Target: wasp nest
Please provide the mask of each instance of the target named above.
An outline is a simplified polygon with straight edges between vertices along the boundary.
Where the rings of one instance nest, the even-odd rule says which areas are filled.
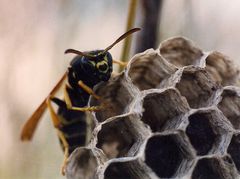
[[[95,90],[98,95],[103,96],[99,102],[91,98],[90,105],[108,104],[106,109],[91,114],[96,125],[92,133],[92,139],[88,146],[79,148],[72,153],[67,169],[67,179],[77,179],[104,178],[108,179],[123,178],[134,178],[138,179],[149,178],[187,178],[198,179],[202,178],[215,179],[240,178],[240,90],[237,86],[239,81],[239,71],[226,56],[218,52],[203,52],[190,41],[179,36],[163,42],[157,50],[150,49],[133,57],[124,72],[108,81],[97,86]]]

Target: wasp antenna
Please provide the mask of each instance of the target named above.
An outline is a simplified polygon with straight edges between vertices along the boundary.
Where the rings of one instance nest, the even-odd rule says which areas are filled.
[[[102,53],[106,53],[108,51],[114,46],[121,41],[131,34],[140,30],[142,29],[139,28],[135,28],[131,29],[122,35],[113,43],[105,49]]]
[[[68,53],[72,53],[82,56],[89,58],[94,58],[94,56],[80,51],[73,49],[68,49],[63,53],[67,54]]]

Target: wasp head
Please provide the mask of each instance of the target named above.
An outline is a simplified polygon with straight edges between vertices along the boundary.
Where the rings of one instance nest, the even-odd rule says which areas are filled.
[[[86,80],[87,76],[93,84],[95,84],[101,81],[108,81],[111,75],[112,71],[112,57],[110,53],[108,51],[118,43],[124,39],[131,34],[135,32],[140,30],[140,28],[133,28],[128,31],[122,35],[110,45],[108,47],[103,50],[98,50],[87,52],[83,52],[76,50],[72,49],[68,49],[64,52],[67,53],[73,53],[78,55],[71,63],[71,65],[75,71],[74,74],[79,76],[81,75],[79,71],[80,69],[84,71],[84,75],[83,75]]]
[[[84,65],[84,69],[86,69],[87,70],[89,75],[93,75],[93,78],[97,79],[100,81],[108,81],[111,75],[112,71],[112,57],[110,53],[108,52],[103,53],[102,54],[103,50],[95,50],[97,51],[92,51],[87,53],[94,57],[91,58],[85,57],[82,58],[82,64]]]
[[[103,50],[94,50],[96,51],[92,51],[84,53],[84,56],[79,55],[74,58],[71,63],[71,66],[74,72],[76,80],[79,80],[83,78],[88,81],[89,81],[93,84],[96,84],[102,81],[108,81],[111,75],[112,71],[112,57],[110,53],[108,52],[104,52],[103,54]]]

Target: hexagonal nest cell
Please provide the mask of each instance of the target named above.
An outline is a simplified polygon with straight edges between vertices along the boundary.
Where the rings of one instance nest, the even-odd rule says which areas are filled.
[[[195,108],[206,107],[212,105],[213,99],[215,96],[216,92],[219,87],[216,83],[217,82],[213,81],[206,71],[202,69],[190,67],[191,68],[185,68],[182,74],[179,82],[177,82],[176,87],[180,92],[187,100],[191,108]]]
[[[144,110],[143,115],[141,119],[144,123],[148,124],[153,132],[159,131],[157,132],[159,132],[164,130],[168,128],[173,128],[177,126],[177,124],[181,123],[183,115],[189,110],[189,108],[188,104],[185,99],[181,96],[179,92],[173,88],[170,88],[160,92],[151,92],[144,97],[143,102],[143,106]]]
[[[231,142],[229,146],[228,147],[227,152],[229,153],[232,158],[239,173],[240,173],[240,151],[239,153],[240,149],[240,134],[234,134],[231,140]]]
[[[198,48],[190,41],[184,38],[180,37],[176,37],[165,41],[160,45],[160,54],[168,61],[172,64],[176,65],[178,67],[182,67],[190,65],[198,65],[200,62],[201,57],[203,56],[203,52]]]
[[[217,136],[214,132],[210,124],[209,120],[206,115],[200,114],[196,114],[189,117],[189,124],[186,129],[186,133],[188,136],[191,142],[191,143],[196,150],[198,155],[206,155],[212,148]]]
[[[107,82],[101,83],[96,89],[96,94],[100,96],[100,100],[95,100],[97,99],[92,98],[91,103],[90,101],[91,106],[97,106],[102,105],[104,109],[97,112],[96,113],[96,117],[97,121],[101,122],[111,117],[127,113],[129,104],[130,104],[134,97],[134,90],[131,85],[129,85],[127,80],[124,75],[125,74],[121,74],[121,75],[114,77]]]
[[[236,178],[238,177],[232,165],[232,160],[229,156],[225,156],[222,158],[218,157],[204,158],[200,159],[197,163],[192,174],[192,179],[201,179],[205,178],[210,179],[219,179]]]
[[[190,41],[181,37],[177,37],[164,41],[157,50],[150,49],[134,56],[121,74],[115,75],[107,82],[103,82],[94,88],[95,93],[100,96],[100,101],[90,97],[89,105],[99,105],[104,108],[99,111],[90,113],[95,127],[88,145],[77,149],[71,154],[66,173],[68,179],[113,178],[113,179],[122,178],[190,178],[195,179],[240,178],[239,132],[240,124],[240,102],[239,98],[240,90],[236,86],[239,82],[239,69],[225,56],[217,52],[203,52]],[[230,84],[235,86],[224,86]]]
[[[67,174],[67,178],[84,178],[89,179],[94,177],[96,170],[97,172],[97,167],[98,165],[96,157],[93,153],[91,149],[81,147],[81,148],[76,149],[72,154],[69,161],[66,174]]]
[[[181,134],[175,133],[176,134],[162,135],[156,135],[150,138],[147,143],[145,150],[145,163],[155,172],[158,177],[163,178],[171,178],[175,176],[179,176],[184,174],[182,172],[186,172],[187,168],[188,170],[192,164],[193,156],[193,154],[187,148],[188,145]],[[185,171],[181,171],[179,170],[182,166],[180,165],[184,165],[184,167]]]
[[[240,89],[232,87],[229,87],[224,89],[221,95],[221,99],[222,98],[218,105],[218,107],[232,124],[235,129],[240,129]]]
[[[104,177],[105,179],[120,178],[137,178],[134,175],[133,171],[130,169],[131,165],[131,160],[130,162],[126,162],[122,163],[124,162],[111,163],[107,168],[104,173]]]
[[[142,165],[143,164],[141,160],[139,159],[129,159],[126,161],[115,161],[110,163],[107,167],[104,172],[104,178],[107,179],[122,179],[129,178],[133,179],[144,178],[149,178],[149,173],[151,173],[152,172],[148,170],[146,166]]]
[[[188,119],[189,123],[186,128],[186,133],[192,145],[195,149],[197,153],[197,155],[205,155],[214,153],[219,152],[224,153],[225,151],[226,150],[222,150],[224,145],[227,145],[227,141],[228,141],[230,137],[229,132],[230,132],[229,128],[229,124],[227,123],[225,117],[220,115],[222,114],[220,112],[212,110],[202,111],[201,110],[197,112],[190,115]]]
[[[136,116],[130,115],[131,116],[120,117],[102,125],[102,129],[98,132],[97,141],[96,147],[101,148],[108,158],[114,158],[121,157],[134,156],[137,152],[142,142],[143,144],[143,139],[145,138],[147,134],[144,130],[143,125],[139,124],[139,120]]]
[[[169,77],[177,70],[174,66],[170,64],[160,56],[157,52],[152,49],[149,49],[143,53],[137,54],[129,65],[130,65],[128,71],[127,69],[127,73],[131,79],[134,85],[136,85],[140,90],[144,90],[154,88],[156,88],[161,82]]]
[[[239,78],[239,69],[235,68],[233,62],[226,56],[219,52],[215,51],[213,52],[211,52],[206,59],[206,68],[205,68],[208,73],[211,74],[211,75],[216,82],[220,83],[224,86],[229,85],[233,85],[240,82],[238,82]]]

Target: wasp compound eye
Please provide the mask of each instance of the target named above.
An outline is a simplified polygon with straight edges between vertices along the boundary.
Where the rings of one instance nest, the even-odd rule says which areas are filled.
[[[101,71],[105,71],[107,69],[107,65],[105,64],[101,65],[99,67],[100,72]]]
[[[107,63],[99,63],[98,62],[97,67],[100,72],[104,72],[104,73],[108,70],[108,66]]]

